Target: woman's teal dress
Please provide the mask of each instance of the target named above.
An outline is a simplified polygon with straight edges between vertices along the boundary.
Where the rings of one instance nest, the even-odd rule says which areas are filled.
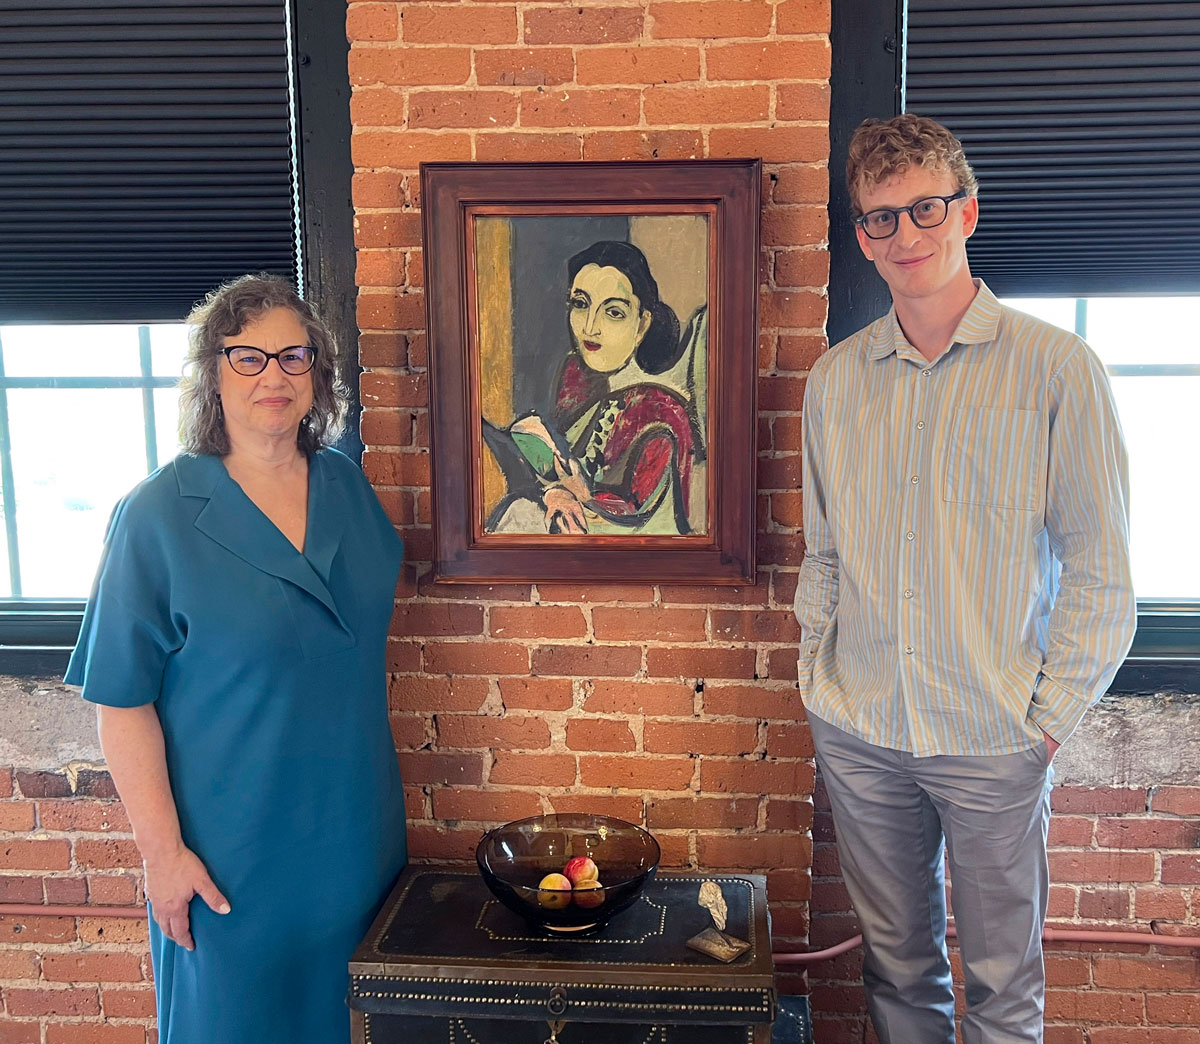
[[[344,1044],[349,1038],[347,962],[406,858],[402,787],[388,723],[385,684],[385,645],[402,554],[401,544],[361,471],[343,454],[325,449],[310,457],[307,534],[302,555],[254,505],[215,457],[182,455],[143,481],[118,505],[110,524],[100,569],[66,678],[90,701],[124,708],[155,702],[164,732],[167,762],[185,844],[196,852],[233,908],[229,915],[214,915],[198,897],[189,906],[195,951],[185,951],[150,924],[161,1044]]]

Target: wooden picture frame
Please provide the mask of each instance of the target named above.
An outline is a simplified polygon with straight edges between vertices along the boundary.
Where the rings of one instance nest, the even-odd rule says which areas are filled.
[[[435,582],[662,582],[748,584],[755,580],[757,319],[761,166],[757,159],[670,162],[560,163],[431,163],[420,166],[430,380],[434,578]]]

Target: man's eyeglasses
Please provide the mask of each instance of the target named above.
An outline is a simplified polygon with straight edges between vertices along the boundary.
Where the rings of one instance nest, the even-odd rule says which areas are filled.
[[[275,359],[285,373],[295,376],[302,375],[310,371],[314,365],[317,349],[310,346],[294,346],[286,348],[277,353],[268,353],[252,346],[230,346],[222,350],[234,371],[244,376],[253,376],[263,372],[271,359]]]
[[[898,230],[900,214],[908,213],[915,226],[922,228],[931,228],[939,226],[946,220],[950,202],[968,196],[964,188],[948,196],[933,196],[922,199],[907,207],[878,209],[867,212],[855,221],[870,239],[877,240],[890,238]]]

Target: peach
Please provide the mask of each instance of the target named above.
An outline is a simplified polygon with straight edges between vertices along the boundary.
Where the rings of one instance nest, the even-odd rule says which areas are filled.
[[[603,904],[605,897],[603,887],[598,879],[580,881],[576,886],[572,894],[575,904],[582,908],[594,908]]]
[[[585,856],[579,856],[568,861],[563,869],[563,875],[567,877],[573,886],[578,888],[583,881],[594,881],[598,879],[598,867],[593,860]]]
[[[571,890],[572,886],[570,880],[560,873],[549,873],[539,883],[538,901],[541,906],[547,909],[563,909],[571,903]]]

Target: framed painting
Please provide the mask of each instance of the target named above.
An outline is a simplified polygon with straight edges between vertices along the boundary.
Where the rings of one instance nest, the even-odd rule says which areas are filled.
[[[440,582],[534,582],[538,581],[752,583],[755,575],[755,425],[761,164],[757,159],[677,162],[500,164],[441,163],[421,165],[430,378],[434,579]]]

